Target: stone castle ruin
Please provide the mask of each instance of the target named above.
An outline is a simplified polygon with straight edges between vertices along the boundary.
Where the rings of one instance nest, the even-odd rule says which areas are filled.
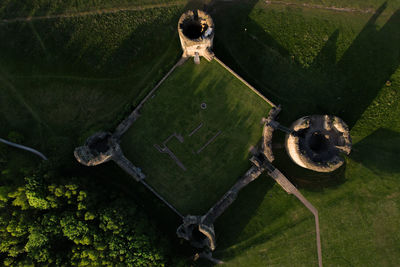
[[[74,155],[78,162],[84,165],[89,166],[95,166],[112,160],[116,163],[129,174],[137,181],[144,180],[145,176],[140,169],[133,165],[123,154],[119,144],[119,140],[110,133],[103,132],[99,132],[89,137],[83,146],[76,148],[74,152]]]
[[[216,57],[212,51],[214,32],[214,24],[212,19],[206,12],[199,10],[189,10],[180,17],[178,24],[178,30],[183,52],[182,57],[129,115],[117,127],[114,133],[97,133],[87,139],[85,145],[75,149],[74,154],[76,159],[85,166],[95,166],[111,160],[115,162],[138,182],[140,182],[162,201],[182,219],[182,223],[177,230],[178,237],[185,239],[193,246],[201,250],[198,256],[204,257],[216,263],[222,263],[211,256],[216,247],[216,240],[214,226],[214,222],[235,200],[240,190],[259,177],[262,173],[266,173],[280,185],[287,193],[296,196],[314,216],[315,220],[318,263],[322,267],[322,252],[320,239],[318,211],[282,173],[272,165],[274,158],[272,147],[273,134],[275,130],[280,130],[286,133],[286,146],[288,154],[295,163],[302,167],[321,172],[333,171],[342,165],[344,161],[340,153],[350,154],[351,146],[351,140],[347,125],[340,119],[334,116],[323,115],[325,116],[314,115],[301,118],[293,123],[290,129],[281,125],[276,119],[281,109],[264,96]],[[193,215],[189,214],[184,216],[167,201],[145,182],[146,175],[124,156],[119,145],[121,136],[131,127],[140,115],[140,110],[146,102],[175,69],[184,63],[189,57],[193,57],[196,64],[200,62],[200,57],[205,57],[208,61],[215,60],[251,90],[272,106],[267,117],[262,119],[263,124],[261,144],[254,149],[254,154],[250,159],[252,165],[246,173],[203,215]]]
[[[87,139],[84,146],[76,148],[74,152],[75,158],[82,164],[88,166],[95,166],[106,162],[111,160],[116,150],[118,145],[115,139],[110,138],[112,134],[104,132],[100,132],[93,135]]]
[[[287,134],[286,139],[286,147],[288,154],[293,161],[298,165],[305,168],[320,172],[331,172],[343,165],[344,159],[340,154],[349,154],[351,150],[351,140],[348,126],[339,118],[335,116],[321,115],[313,115],[300,118],[291,125],[292,132]]]
[[[206,12],[199,10],[189,10],[182,15],[179,20],[178,25],[178,31],[181,44],[183,51],[183,57],[194,57],[194,62],[199,65],[200,61],[200,56],[204,57],[209,61],[213,60],[214,54],[211,49],[213,44],[214,34],[214,24],[212,19]]]

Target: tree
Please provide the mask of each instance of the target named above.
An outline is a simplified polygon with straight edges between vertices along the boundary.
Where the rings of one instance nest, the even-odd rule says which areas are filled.
[[[31,265],[79,265],[86,266],[105,265],[148,266],[163,266],[169,262],[167,246],[168,242],[152,224],[143,212],[133,203],[125,199],[120,194],[111,194],[99,185],[88,187],[81,183],[79,179],[68,179],[54,176],[47,172],[33,174],[26,177],[22,186],[0,186],[0,204],[2,208],[0,212],[0,263],[6,266]]]

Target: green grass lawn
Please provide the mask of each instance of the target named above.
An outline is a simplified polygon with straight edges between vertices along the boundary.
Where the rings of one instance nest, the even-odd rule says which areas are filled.
[[[203,59],[200,65],[195,65],[191,60],[179,67],[175,71],[156,92],[154,96],[146,103],[141,111],[141,116],[123,137],[122,147],[126,155],[135,164],[140,167],[147,176],[146,181],[150,184],[179,210],[184,214],[203,214],[225,193],[250,166],[250,149],[257,144],[261,137],[262,131],[261,119],[267,115],[271,106],[243,84],[215,61],[208,62]],[[154,144],[162,145],[165,140],[174,133],[181,135],[184,140],[181,144],[175,137],[167,143],[168,148],[174,153],[185,166],[185,171],[173,161],[168,154],[161,153],[155,148]],[[206,143],[220,133],[208,146],[201,150]],[[189,136],[199,125],[203,125],[193,135]],[[201,103],[206,103],[206,109],[201,108]]]

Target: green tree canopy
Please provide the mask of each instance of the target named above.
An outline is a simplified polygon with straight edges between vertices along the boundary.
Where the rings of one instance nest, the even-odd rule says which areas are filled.
[[[102,265],[145,266],[165,266],[168,262],[167,242],[152,224],[142,211],[133,203],[115,193],[107,192],[96,184],[91,188],[81,184],[78,179],[71,179],[57,178],[47,173],[36,174],[26,176],[23,184],[8,186],[0,184],[0,263],[5,266],[54,265],[69,265],[92,266]],[[49,181],[70,181],[55,183]]]

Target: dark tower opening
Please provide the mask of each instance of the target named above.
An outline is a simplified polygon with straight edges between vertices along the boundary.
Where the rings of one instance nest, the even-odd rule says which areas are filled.
[[[193,230],[192,235],[193,241],[194,241],[199,244],[203,244],[205,239],[207,239],[207,238],[203,233],[199,231],[197,227],[196,226]]]
[[[183,22],[182,29],[184,35],[190,39],[198,39],[202,35],[204,30],[206,30],[198,20],[195,20],[191,19]]]
[[[92,150],[94,150],[98,152],[103,153],[109,150],[108,140],[109,136],[107,135],[103,137],[97,137],[88,144],[88,147]]]
[[[316,153],[320,153],[328,150],[329,148],[329,141],[324,135],[319,132],[314,132],[311,136],[309,140],[309,146],[312,151]]]

